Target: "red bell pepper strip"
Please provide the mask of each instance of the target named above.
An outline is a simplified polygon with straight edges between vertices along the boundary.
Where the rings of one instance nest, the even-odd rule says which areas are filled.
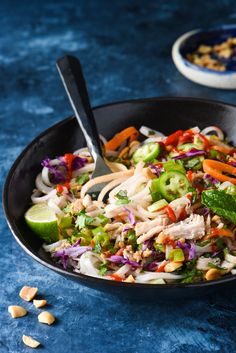
[[[170,208],[172,207],[168,205],[167,207],[166,205],[166,211],[168,216],[172,222],[176,222],[177,219],[175,214],[172,208]]]
[[[167,147],[167,145],[172,145],[176,146],[178,144],[180,136],[184,135],[183,134],[183,130],[178,130],[172,134],[168,136],[164,142],[164,143]]]

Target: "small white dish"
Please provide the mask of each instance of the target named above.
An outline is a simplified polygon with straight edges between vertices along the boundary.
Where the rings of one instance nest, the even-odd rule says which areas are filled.
[[[207,68],[201,67],[192,63],[186,59],[186,54],[194,51],[201,44],[212,45],[221,43],[230,37],[236,37],[236,25],[228,25],[204,30],[200,29],[188,32],[179,37],[175,42],[172,48],[172,58],[178,70],[187,78],[199,84],[210,87],[224,89],[236,89],[236,63],[235,59],[229,62],[225,71],[221,71],[211,70]]]

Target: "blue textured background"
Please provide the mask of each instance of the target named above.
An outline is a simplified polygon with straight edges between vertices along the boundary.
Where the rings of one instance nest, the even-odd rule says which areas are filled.
[[[57,121],[72,114],[55,67],[56,59],[66,53],[71,53],[79,56],[83,64],[93,105],[131,98],[169,95],[207,97],[235,103],[236,93],[205,88],[188,81],[178,73],[172,62],[170,54],[173,41],[182,33],[197,27],[236,22],[236,5],[234,0],[202,1],[189,0],[163,1],[87,1],[52,1],[1,1],[0,10],[0,179],[2,185],[11,164],[23,148],[40,132]],[[115,353],[130,353],[157,352],[170,353],[235,352],[236,307],[234,291],[221,295],[217,293],[209,298],[195,299],[185,303],[174,300],[167,305],[121,301],[71,282],[36,263],[20,249],[12,237],[1,211],[0,218],[1,252],[0,263],[0,352],[16,353],[30,351],[21,342],[21,334],[30,334],[44,344],[40,351],[50,352]],[[24,304],[31,312],[26,318],[12,320],[7,312],[7,305],[21,303],[17,293],[24,284],[37,285],[42,295],[52,304],[50,308],[59,320],[55,326],[49,327],[37,323],[36,311],[31,304]]]

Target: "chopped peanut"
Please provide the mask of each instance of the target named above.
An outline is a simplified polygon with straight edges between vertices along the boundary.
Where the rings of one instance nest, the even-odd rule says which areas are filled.
[[[37,348],[40,344],[40,342],[36,341],[36,340],[29,336],[23,335],[22,338],[23,343],[27,346],[33,348]]]
[[[148,257],[152,254],[152,250],[148,249],[147,249],[143,251],[143,256],[144,258]]]
[[[136,139],[134,142],[133,140],[129,146],[130,150],[129,148],[129,157],[131,157],[135,151],[136,151],[140,144],[140,141],[139,143]]]
[[[160,233],[159,233],[158,237],[156,239],[156,243],[159,244],[163,244],[165,239],[166,239],[166,235],[162,232]]]
[[[182,266],[182,263],[178,262],[169,262],[165,267],[165,269],[164,267],[165,272],[172,272],[176,270]]]
[[[212,52],[212,47],[204,45],[200,45],[198,48],[198,52],[202,54],[208,54]]]
[[[219,56],[226,58],[229,58],[232,54],[233,53],[232,49],[228,48],[224,49],[219,52]]]
[[[126,156],[128,154],[129,148],[130,147],[126,147],[122,149],[118,156],[118,158],[122,158]]]
[[[217,224],[221,223],[221,219],[218,215],[214,215],[212,218],[212,221],[217,223]]]
[[[221,276],[224,272],[222,270],[214,269],[216,268],[212,268],[208,270],[205,275],[206,280],[215,280],[221,277]]]
[[[142,173],[146,178],[151,179],[157,178],[155,177],[157,176],[153,173],[152,172],[149,168],[146,168],[142,170]]]
[[[133,276],[131,275],[129,275],[123,282],[131,283],[135,283],[135,280]]]
[[[84,207],[81,199],[77,199],[76,201],[72,203],[72,208],[74,212],[79,212],[84,209]]]
[[[19,295],[23,300],[27,301],[31,301],[35,296],[38,290],[38,288],[34,287],[32,287],[24,286],[21,290],[19,294]]]
[[[33,300],[33,303],[36,308],[40,308],[45,306],[47,303],[48,302],[44,299],[40,300]]]
[[[50,313],[46,311],[44,311],[38,315],[38,321],[42,323],[50,325],[54,323],[55,319],[55,317]]]
[[[26,315],[27,315],[27,310],[24,308],[20,306],[14,305],[16,306],[12,305],[8,307],[8,311],[10,314],[12,318],[17,318],[22,317]]]

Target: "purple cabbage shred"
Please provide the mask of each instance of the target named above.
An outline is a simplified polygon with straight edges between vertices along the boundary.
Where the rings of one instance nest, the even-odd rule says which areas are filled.
[[[133,215],[132,210],[131,212],[128,208],[124,207],[125,211],[129,212],[128,213],[128,217],[130,224],[134,226],[136,223],[134,213]]]
[[[106,259],[107,260],[114,263],[119,264],[127,264],[132,265],[130,266],[137,268],[142,266],[138,263],[138,262],[130,260],[129,259],[122,256],[114,255],[112,255],[112,256]]]
[[[204,150],[198,150],[194,148],[189,151],[185,153],[173,157],[174,160],[182,159],[192,157],[203,155],[206,153]]]
[[[147,163],[148,166],[154,174],[158,177],[160,176],[162,171],[164,170],[163,168],[159,166],[155,166],[155,165],[151,163]]]
[[[62,264],[64,269],[66,269],[68,265],[68,262],[69,258],[74,259],[72,258],[76,258],[86,252],[92,250],[92,247],[88,246],[80,246],[80,240],[81,242],[80,238],[77,242],[68,248],[63,249],[58,251],[54,253],[54,257],[60,258],[59,259]]]
[[[221,182],[217,179],[213,177],[208,174],[204,174],[203,179],[210,183],[210,184],[215,185]]]
[[[87,158],[84,158],[77,156],[73,159],[72,166],[72,170],[77,170],[83,167],[84,167],[87,162]]]
[[[179,241],[176,242],[176,247],[182,249],[187,255],[188,253],[188,260],[191,260],[195,258],[196,254],[196,248],[193,242],[187,242],[183,243]]]
[[[58,165],[52,166],[51,164],[51,160],[48,158],[47,158],[42,161],[41,165],[49,169],[50,177],[51,182],[55,184],[64,183],[66,180],[67,167],[65,163],[65,162],[60,160],[60,162]]]

